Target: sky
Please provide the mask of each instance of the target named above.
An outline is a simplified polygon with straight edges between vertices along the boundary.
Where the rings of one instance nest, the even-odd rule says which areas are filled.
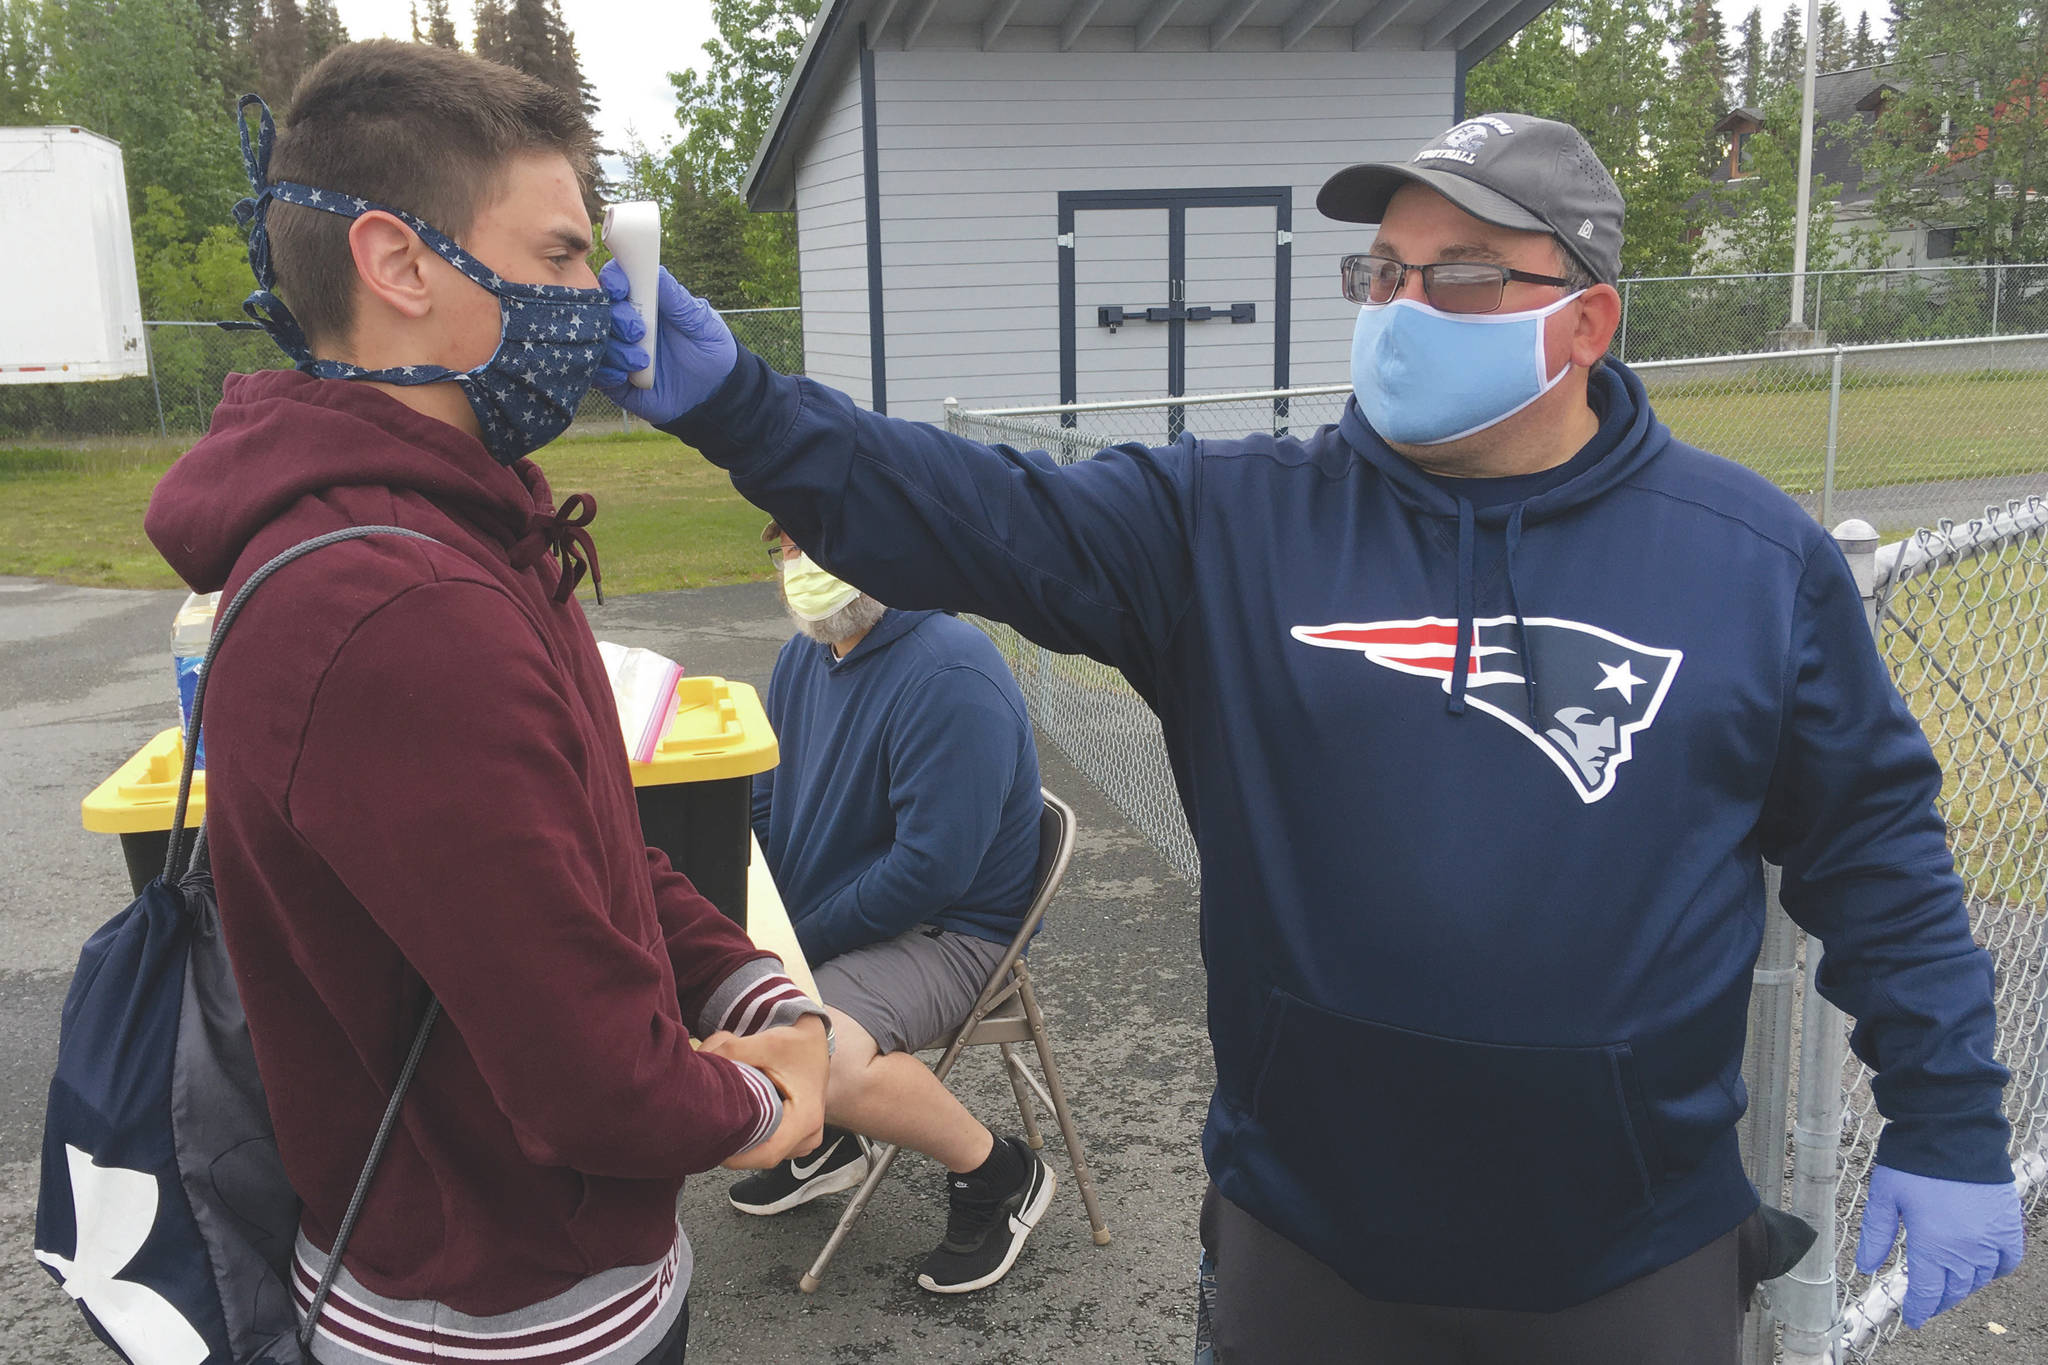
[[[603,146],[623,150],[635,136],[651,147],[675,138],[674,100],[667,73],[700,64],[702,43],[714,34],[710,0],[657,0],[653,3],[613,0],[562,0],[562,10],[575,36],[583,68],[601,103],[597,127]],[[337,8],[352,38],[411,36],[410,0],[337,0]],[[1876,32],[1883,34],[1887,0],[1841,0],[1852,31],[1858,15],[1868,10]],[[1732,38],[1756,0],[1716,0]],[[467,45],[471,23],[471,0],[452,0],[451,6],[461,38]],[[1762,0],[1769,32],[1789,0]]]
[[[561,0],[562,11],[575,37],[582,66],[601,103],[597,129],[603,146],[624,149],[634,135],[652,147],[676,137],[675,104],[667,73],[701,64],[703,42],[715,34],[709,0]],[[351,38],[411,37],[412,7],[409,0],[336,0],[336,7]],[[469,44],[473,0],[451,0],[450,8],[462,43]]]

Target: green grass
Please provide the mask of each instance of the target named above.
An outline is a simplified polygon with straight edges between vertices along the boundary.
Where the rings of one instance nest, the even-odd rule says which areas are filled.
[[[626,594],[764,579],[769,571],[757,537],[766,517],[735,494],[726,476],[668,436],[652,434],[564,440],[539,457],[558,498],[574,492],[592,493],[600,511],[592,528],[608,593]],[[34,576],[93,587],[176,588],[180,583],[146,538],[141,523],[152,489],[181,451],[180,443],[147,442],[74,448],[30,447],[0,449],[0,575]]]
[[[1945,774],[1942,804],[1958,866],[1973,899],[2004,905],[2040,906],[2048,894],[2048,728],[2048,559],[2037,539],[2030,545],[1910,578],[1889,597],[1881,647],[1901,692],[1926,733]]]
[[[179,583],[142,532],[142,517],[153,486],[181,451],[177,443],[152,442],[75,448],[0,448],[0,574],[44,577],[75,584],[118,587],[175,588]]]
[[[770,573],[759,535],[768,518],[735,493],[726,474],[671,437],[655,432],[634,436],[566,440],[548,448],[538,458],[558,499],[575,492],[590,492],[598,502],[598,516],[590,528],[597,545],[607,593],[627,594],[761,580]]]
[[[764,518],[735,495],[722,474],[664,435],[565,439],[540,457],[558,495],[585,490],[597,496],[601,513],[593,528],[608,589],[622,594],[752,580],[767,574],[754,538]],[[1835,486],[1848,489],[2011,474],[2048,474],[2048,374],[1984,370],[1935,376],[1865,373],[1845,375]],[[177,584],[140,531],[150,490],[180,449],[176,443],[148,442],[76,448],[0,448],[0,572],[102,586],[173,587]],[[1777,364],[1735,380],[1683,381],[1648,375],[1653,404],[1678,436],[1754,468],[1793,491],[1814,491],[1821,484],[1828,415],[1826,370]]]
[[[1870,374],[1845,377],[1837,445],[1836,488],[1851,489],[2003,475],[2040,474],[2048,487],[2048,374],[1982,371],[1970,374],[1929,377]],[[1812,491],[1822,483],[1829,411],[1828,378],[1781,365],[1736,382],[1660,383],[1654,371],[1646,378],[1653,407],[1677,437],[1755,469],[1789,491]]]

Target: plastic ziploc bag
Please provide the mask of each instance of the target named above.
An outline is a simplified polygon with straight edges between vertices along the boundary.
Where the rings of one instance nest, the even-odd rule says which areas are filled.
[[[651,762],[665,732],[677,713],[677,685],[684,672],[678,663],[651,650],[599,640],[598,647],[610,681],[627,753],[634,762]]]

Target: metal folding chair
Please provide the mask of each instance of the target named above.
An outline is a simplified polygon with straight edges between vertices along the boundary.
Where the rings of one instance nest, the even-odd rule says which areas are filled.
[[[1044,1147],[1033,1104],[1034,1096],[1053,1114],[1062,1133],[1096,1244],[1107,1245],[1111,1236],[1099,1208],[1091,1175],[1052,1054],[1049,1036],[1023,954],[1060,885],[1072,854],[1076,821],[1073,810],[1051,792],[1042,790],[1044,805],[1039,826],[1039,850],[1034,894],[1021,928],[990,977],[978,1000],[932,1070],[943,1083],[966,1046],[998,1046],[1019,1107],[1027,1142],[1034,1150]],[[868,1174],[852,1198],[823,1249],[799,1283],[803,1293],[815,1292],[830,1262],[895,1160],[899,1150],[894,1144],[875,1148]],[[1035,1045],[1044,1078],[1042,1085],[1011,1049],[1024,1041]]]

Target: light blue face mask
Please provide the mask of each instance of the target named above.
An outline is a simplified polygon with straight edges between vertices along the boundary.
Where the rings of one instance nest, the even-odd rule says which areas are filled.
[[[1368,424],[1387,442],[1430,446],[1457,440],[1489,428],[1529,406],[1560,382],[1571,368],[1569,361],[1554,375],[1545,375],[1545,320],[1579,296],[1575,293],[1540,309],[1508,314],[1455,315],[1409,299],[1361,307],[1354,333],[1351,366],[1355,394]]]

